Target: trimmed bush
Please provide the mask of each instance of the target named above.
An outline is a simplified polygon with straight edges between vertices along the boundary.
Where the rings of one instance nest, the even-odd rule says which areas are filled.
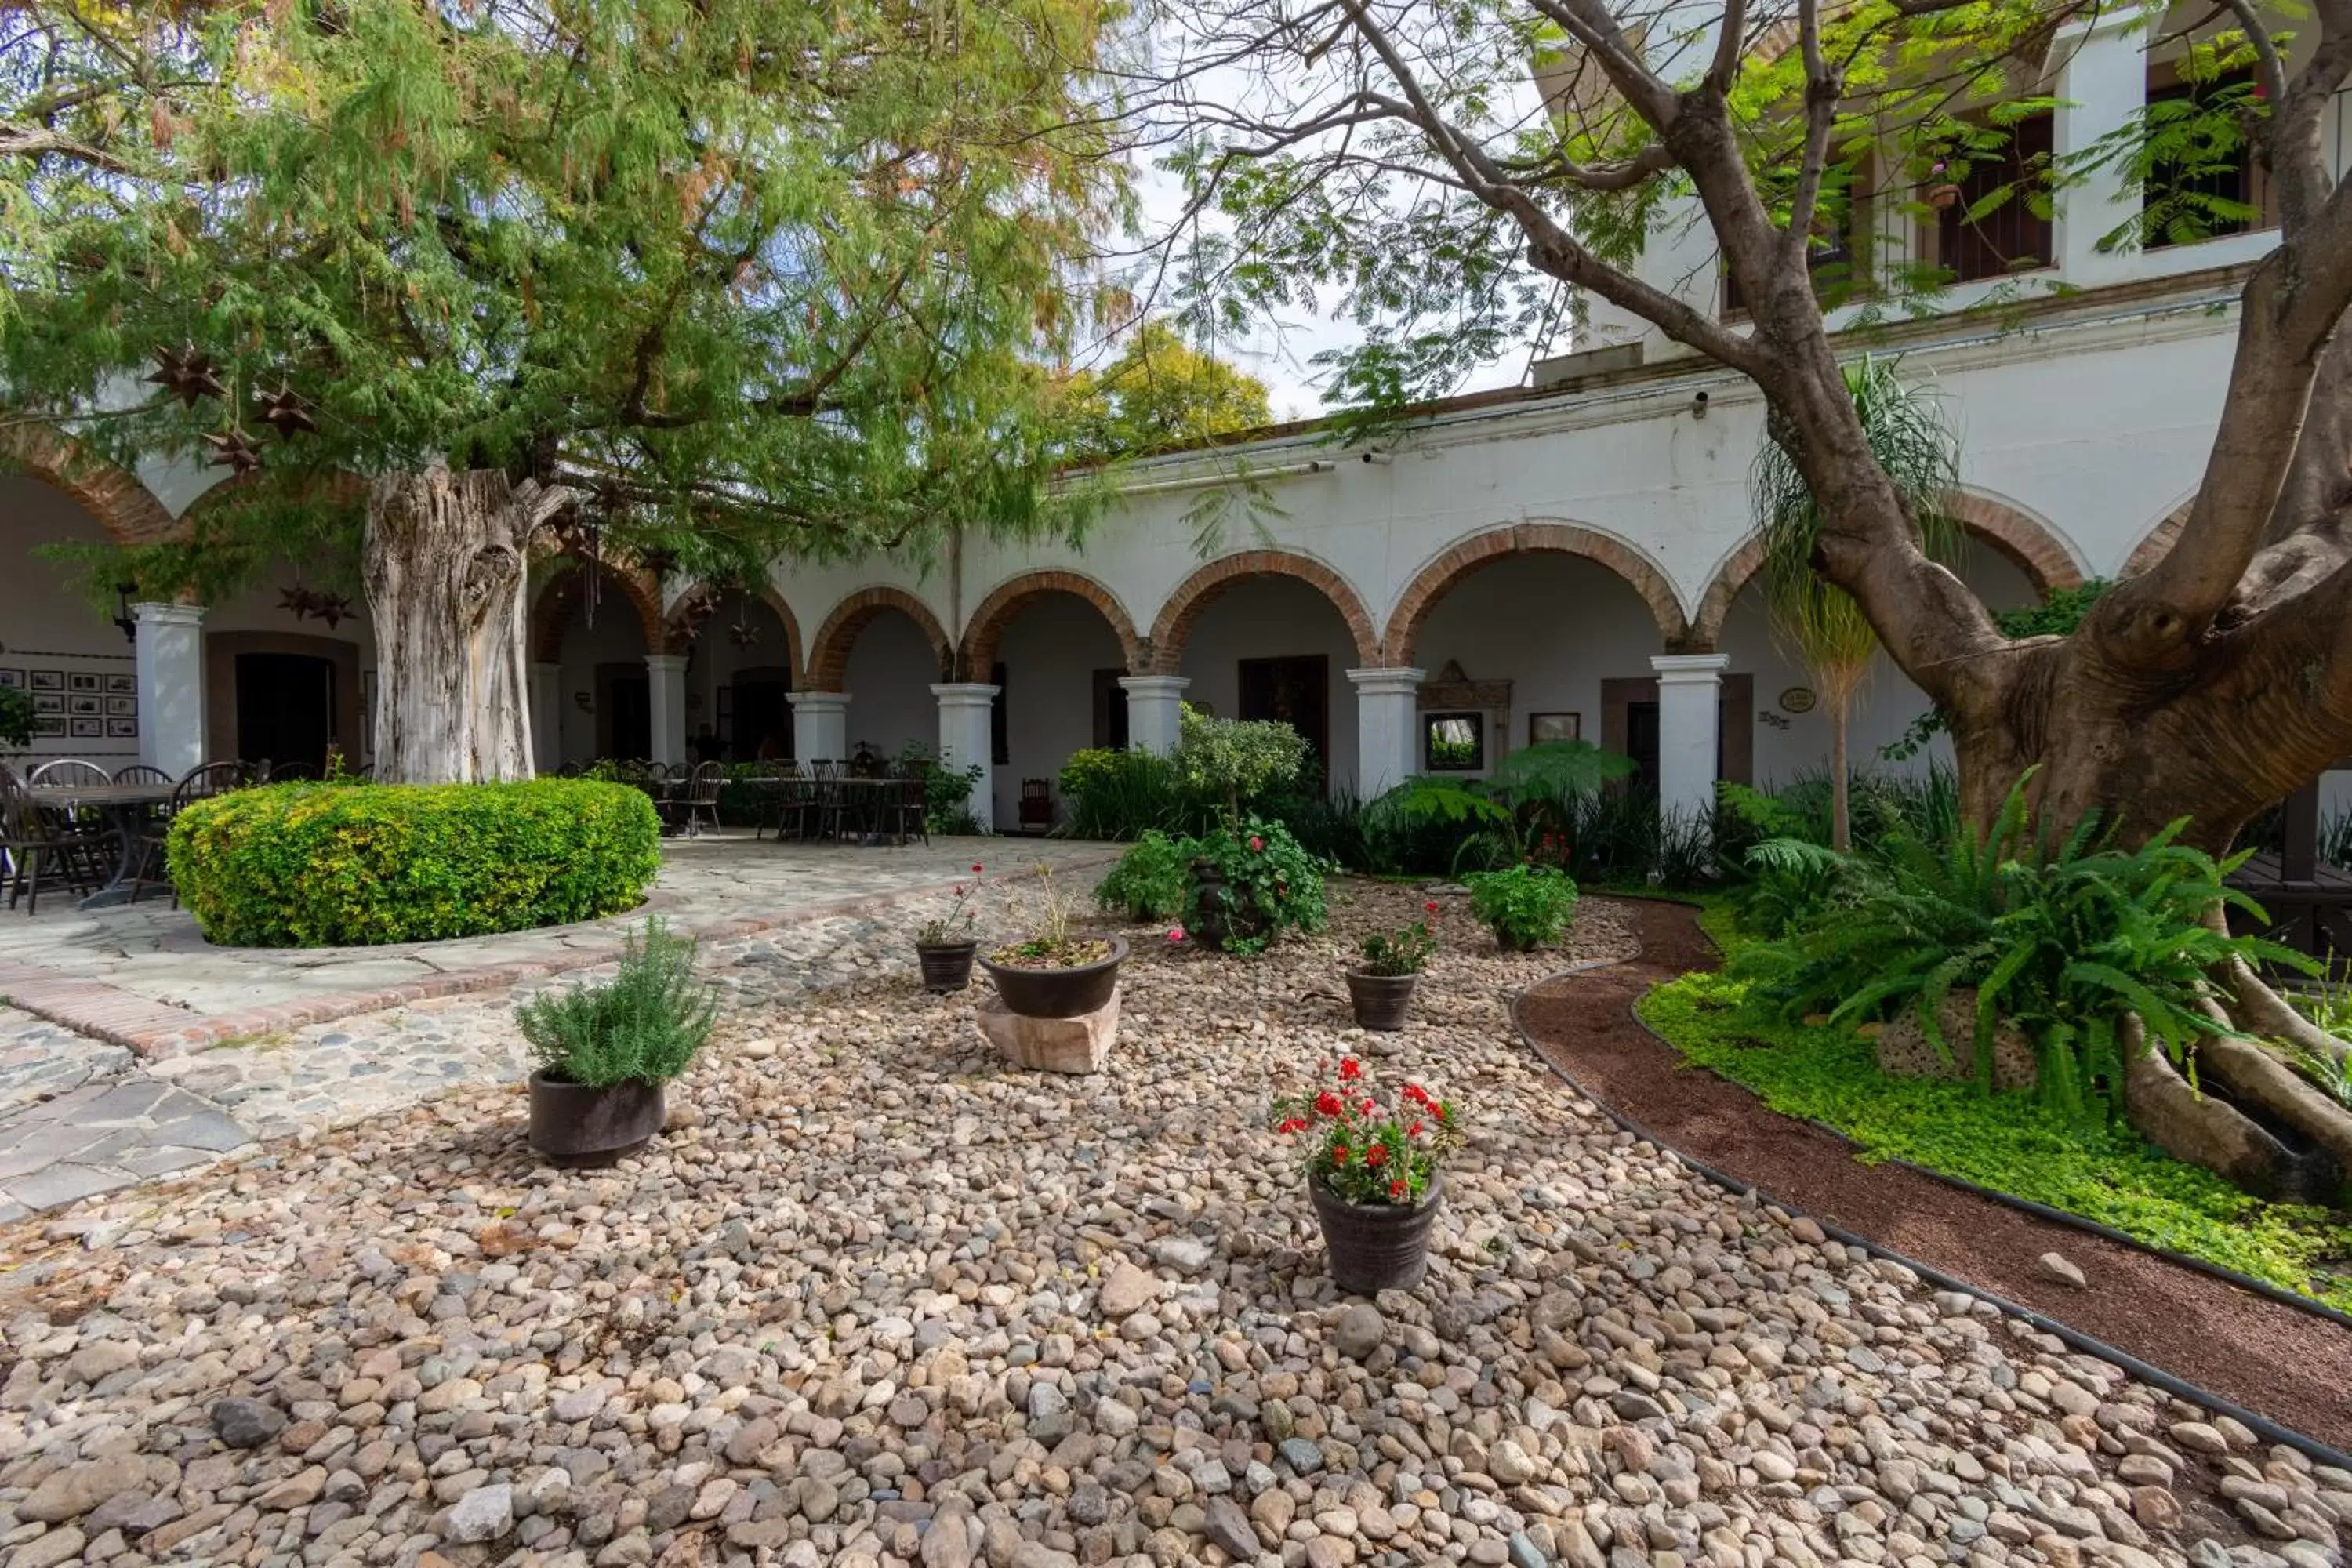
[[[650,800],[632,786],[583,780],[543,779],[510,784],[409,785],[293,784],[241,791],[193,803],[172,824],[166,854],[173,882],[208,939],[222,945],[304,947],[440,940],[572,922],[617,913],[636,906],[658,869],[659,819]]]

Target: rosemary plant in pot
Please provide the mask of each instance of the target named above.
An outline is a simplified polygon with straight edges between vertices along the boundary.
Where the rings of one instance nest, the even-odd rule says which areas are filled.
[[[1442,1203],[1439,1164],[1462,1142],[1454,1107],[1409,1081],[1390,1104],[1366,1079],[1360,1062],[1350,1057],[1339,1061],[1329,1084],[1313,1094],[1276,1102],[1275,1131],[1304,1141],[1302,1166],[1327,1245],[1332,1279],[1343,1290],[1368,1295],[1388,1289],[1411,1289],[1424,1278],[1428,1236]]]
[[[1430,925],[1439,918],[1440,907],[1434,900],[1424,902],[1424,917],[1399,931],[1374,933],[1362,939],[1360,964],[1346,973],[1356,1025],[1368,1030],[1389,1031],[1402,1029],[1422,967],[1438,945]]]
[[[1117,987],[1118,966],[1129,950],[1124,938],[1074,935],[1069,930],[1067,908],[1052,880],[1049,868],[1042,863],[1035,868],[1045,909],[1035,935],[997,948],[979,960],[1009,1011],[1031,1018],[1073,1018],[1097,1011],[1109,1002]]]
[[[976,910],[972,905],[983,876],[983,865],[976,863],[971,868],[971,880],[954,885],[952,903],[943,914],[920,925],[916,935],[916,947],[925,989],[936,994],[949,994],[967,988],[976,952]]]
[[[626,941],[617,973],[610,979],[535,996],[516,1008],[516,1021],[538,1066],[530,1078],[530,1142],[541,1154],[558,1165],[606,1165],[643,1148],[666,1122],[665,1084],[684,1071],[711,1034],[719,1005],[715,988],[695,979],[696,942],[671,933],[657,918]]]

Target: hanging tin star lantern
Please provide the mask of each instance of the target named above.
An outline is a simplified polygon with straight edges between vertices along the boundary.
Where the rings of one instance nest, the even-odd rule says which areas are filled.
[[[351,599],[346,595],[319,595],[314,598],[312,613],[316,617],[321,619],[330,630],[333,629],[342,618],[351,618],[354,612]]]
[[[280,591],[280,608],[291,614],[298,619],[306,618],[310,613],[311,595],[306,587],[299,584]]]
[[[747,590],[739,594],[739,609],[736,622],[728,629],[730,639],[736,647],[748,649],[760,643],[760,629],[749,622],[750,597]]]
[[[263,466],[263,453],[240,428],[234,426],[226,432],[206,435],[204,439],[214,450],[211,465],[229,467],[239,477]]]
[[[282,385],[276,393],[268,395],[257,394],[255,399],[261,421],[275,429],[280,438],[289,440],[298,434],[317,432],[318,426],[312,412],[314,406],[310,400]]]
[[[201,396],[226,397],[226,391],[209,357],[189,342],[176,353],[167,348],[155,350],[158,369],[144,381],[161,386],[182,401],[184,406],[193,407]]]

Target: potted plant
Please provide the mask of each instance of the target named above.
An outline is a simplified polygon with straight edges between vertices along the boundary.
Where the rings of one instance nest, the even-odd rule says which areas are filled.
[[[1464,879],[1471,893],[1473,913],[1491,929],[1504,952],[1530,952],[1557,941],[1572,915],[1579,892],[1573,879],[1557,868],[1522,863],[1501,871],[1471,874]]]
[[[1072,1018],[1097,1012],[1109,1002],[1117,987],[1118,965],[1129,951],[1124,938],[1073,936],[1068,928],[1068,911],[1052,880],[1049,868],[1041,862],[1036,870],[1045,909],[1036,936],[1000,947],[979,959],[1008,1011],[1030,1018]]]
[[[1427,920],[1417,921],[1399,932],[1369,934],[1361,942],[1362,963],[1346,973],[1356,1025],[1368,1030],[1392,1031],[1402,1028],[1421,969],[1438,944],[1427,923],[1438,917],[1439,906],[1433,899],[1423,905]]]
[[[1287,929],[1311,932],[1323,928],[1326,912],[1322,862],[1303,847],[1285,826],[1252,817],[1233,829],[1221,829],[1196,842],[1200,855],[1191,865],[1184,921],[1193,939],[1229,953],[1253,953],[1264,950]]]
[[[670,933],[656,918],[647,922],[642,936],[626,939],[617,972],[610,980],[540,994],[516,1008],[516,1021],[538,1066],[530,1078],[530,1142],[555,1165],[608,1165],[643,1147],[666,1124],[665,1084],[683,1072],[710,1035],[719,1005],[716,989],[695,979],[696,942]]]
[[[1930,205],[1937,209],[1948,208],[1956,204],[1962,194],[1960,186],[1948,178],[1947,162],[1938,158],[1932,164],[1925,192],[1926,198]]]
[[[1355,1058],[1341,1059],[1329,1084],[1313,1095],[1276,1102],[1275,1130],[1306,1141],[1302,1166],[1327,1246],[1332,1279],[1344,1290],[1370,1296],[1382,1289],[1413,1288],[1425,1275],[1427,1240],[1442,1201],[1440,1162],[1461,1142],[1454,1109],[1413,1083],[1406,1083],[1392,1106],[1384,1104]]]
[[[983,865],[971,866],[971,881],[956,883],[950,910],[918,927],[916,947],[925,989],[939,994],[961,991],[968,985],[976,951],[976,911],[972,905],[983,875]]]

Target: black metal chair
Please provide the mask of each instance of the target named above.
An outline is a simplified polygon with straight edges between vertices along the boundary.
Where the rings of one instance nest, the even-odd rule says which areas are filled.
[[[140,839],[131,881],[131,902],[137,902],[144,888],[165,880],[151,874],[163,860],[172,820],[191,803],[255,785],[260,775],[254,763],[238,761],[226,761],[200,765],[184,775],[174,788],[169,806],[151,822]],[[173,907],[179,907],[175,885],[173,891]]]
[[[696,764],[685,784],[675,790],[685,831],[690,837],[697,835],[704,822],[713,833],[719,831],[719,803],[724,782],[724,764],[714,761]]]
[[[317,767],[302,763],[274,763],[265,759],[259,766],[258,774],[259,782],[266,784],[315,781],[319,775]]]
[[[171,786],[174,782],[171,775],[163,770],[147,764],[132,764],[117,770],[111,780],[116,784],[157,785]]]
[[[892,781],[885,814],[887,829],[894,834],[898,844],[904,846],[912,836],[929,846],[925,771],[909,770]]]
[[[45,870],[57,868],[71,891],[87,892],[106,881],[106,850],[113,837],[104,828],[75,820],[70,813],[46,808],[32,796],[28,784],[10,768],[0,764],[0,865],[5,865],[9,882],[8,908],[13,910],[23,896],[28,915],[36,914]]]

